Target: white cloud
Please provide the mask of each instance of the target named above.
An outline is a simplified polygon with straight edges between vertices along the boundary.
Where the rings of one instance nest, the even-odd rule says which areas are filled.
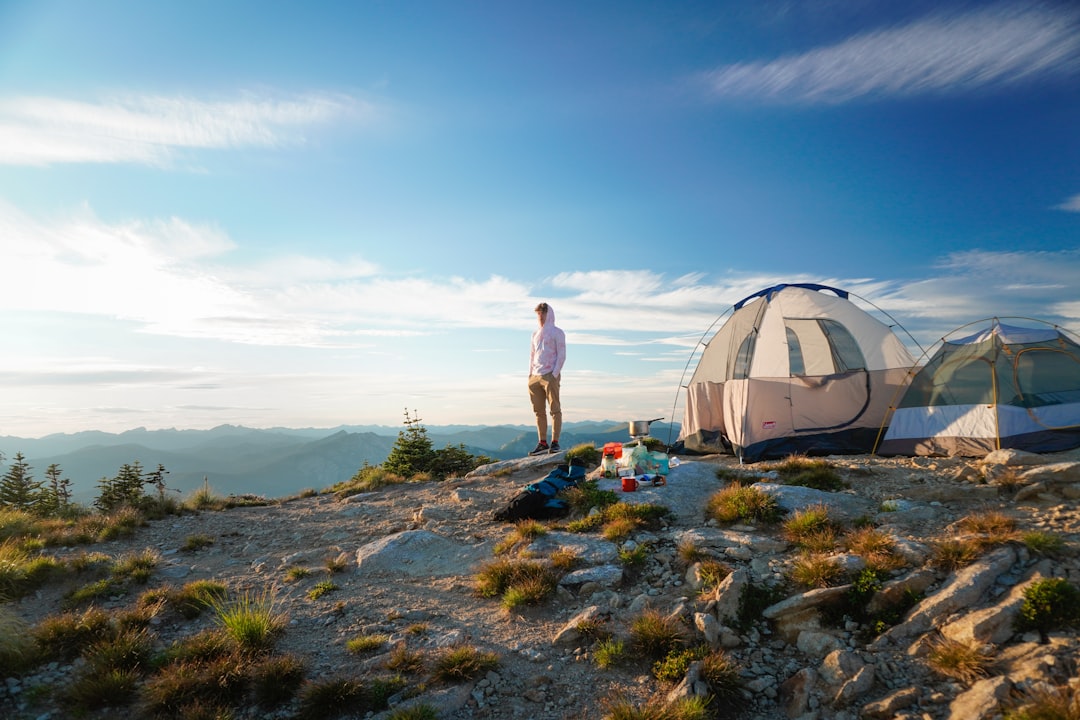
[[[879,30],[858,35],[838,44],[770,61],[738,63],[703,74],[708,93],[718,97],[752,97],[791,102],[842,102],[869,95],[908,96],[943,91],[976,89],[994,85],[1014,83],[1050,74],[1074,72],[1080,60],[1080,23],[1075,13],[1054,12],[1046,6],[998,4],[962,15],[936,15],[901,27]]]
[[[903,284],[876,302],[886,307],[921,344],[927,345],[961,325],[990,317],[1028,317],[1073,328],[1080,326],[1080,304],[1073,298],[1075,285],[1072,278],[1080,276],[1080,250],[1049,252],[991,252],[974,250],[949,255],[938,264],[937,272],[926,278]]]
[[[1061,204],[1055,207],[1055,209],[1071,212],[1080,212],[1080,193],[1071,197]]]
[[[310,94],[289,99],[249,96],[227,101],[208,101],[182,97],[128,96],[93,102],[43,97],[21,97],[0,99],[0,165],[48,165],[58,163],[132,163],[166,165],[178,149],[220,149],[254,146],[278,146],[302,141],[304,128],[357,117],[372,118],[379,113],[373,105],[345,95]]]
[[[813,282],[842,288],[888,312],[921,340],[988,315],[1029,316],[1076,325],[1075,301],[1065,295],[1080,272],[1080,252],[966,252],[945,256],[927,277],[902,282],[871,278],[833,278],[748,274],[711,278],[700,273],[671,279],[646,269],[563,273],[534,284],[495,275],[481,278],[391,275],[361,257],[334,258],[294,255],[272,258],[254,267],[236,268],[229,265],[233,242],[218,228],[174,218],[106,224],[87,207],[60,219],[38,220],[0,202],[0,264],[21,269],[0,285],[0,310],[70,313],[124,319],[143,332],[167,337],[211,339],[233,344],[385,350],[385,341],[429,335],[450,335],[461,330],[527,331],[533,325],[531,309],[540,300],[549,300],[575,345],[602,347],[654,347],[649,357],[660,357],[659,347],[687,349],[721,325],[735,302],[777,283]]]

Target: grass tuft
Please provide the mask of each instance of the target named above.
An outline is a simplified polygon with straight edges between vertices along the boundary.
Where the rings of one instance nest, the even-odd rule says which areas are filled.
[[[783,484],[797,486],[802,486],[829,492],[837,492],[850,487],[840,476],[836,470],[828,461],[821,459],[812,459],[801,456],[791,456],[773,467]]]
[[[347,651],[353,654],[359,654],[372,653],[382,649],[389,642],[390,636],[383,634],[365,634],[349,639],[346,643],[346,647]]]
[[[216,616],[217,622],[242,650],[257,651],[268,650],[285,625],[286,618],[275,610],[273,596],[267,591],[263,591],[259,594],[245,593],[231,602],[225,600],[215,599],[210,602],[210,606]]]
[[[829,587],[839,584],[844,576],[844,571],[834,558],[818,553],[803,552],[794,562],[790,571],[791,580],[802,587],[811,588],[822,588]]]
[[[480,650],[474,646],[468,645],[462,645],[446,651],[435,660],[433,674],[435,678],[447,682],[460,682],[474,679],[485,673],[498,667],[498,657],[494,653]]]
[[[961,642],[944,638],[933,641],[926,661],[930,668],[941,675],[956,679],[968,685],[987,675],[987,667],[993,659],[983,646],[974,642]]]
[[[476,579],[476,593],[482,597],[502,597],[507,610],[523,604],[534,604],[542,601],[554,593],[557,587],[559,577],[554,568],[544,562],[535,560],[502,558],[494,560],[481,567]]]
[[[763,491],[752,486],[745,486],[738,482],[735,482],[711,496],[706,505],[706,516],[720,522],[729,523],[741,520],[750,521],[775,522],[781,515],[781,511],[774,497]]]
[[[638,656],[655,660],[663,657],[686,644],[686,637],[683,629],[677,620],[654,609],[647,609],[632,620],[629,630],[631,650]]]

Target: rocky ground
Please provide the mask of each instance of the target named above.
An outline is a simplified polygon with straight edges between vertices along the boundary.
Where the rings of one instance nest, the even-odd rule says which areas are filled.
[[[477,682],[456,686],[434,684],[416,700],[439,706],[442,718],[600,718],[603,698],[645,699],[658,694],[695,692],[693,685],[664,686],[650,676],[648,667],[599,669],[593,659],[593,646],[572,630],[581,614],[604,619],[617,632],[646,607],[680,615],[695,640],[724,648],[742,669],[744,702],[724,716],[750,719],[891,717],[977,720],[1000,715],[1002,705],[1021,690],[1063,684],[1075,677],[1080,644],[1072,633],[1054,633],[1048,642],[1010,630],[1020,590],[1035,577],[1060,576],[1080,585],[1080,510],[1080,452],[1040,456],[1002,451],[982,460],[856,457],[830,458],[851,488],[835,494],[781,487],[761,477],[787,510],[825,501],[838,517],[869,518],[894,538],[906,561],[893,583],[920,591],[924,598],[900,623],[877,637],[851,620],[838,626],[824,621],[820,608],[844,589],[806,592],[784,583],[786,600],[766,609],[760,623],[740,632],[729,621],[739,593],[747,583],[782,584],[798,552],[775,525],[720,526],[704,519],[705,500],[726,484],[715,476],[717,467],[738,468],[732,457],[687,457],[670,472],[667,485],[621,495],[625,501],[665,503],[674,513],[664,527],[637,534],[631,543],[648,545],[649,558],[641,569],[627,572],[618,561],[616,547],[599,536],[551,531],[532,550],[541,557],[558,547],[571,547],[583,562],[548,603],[513,613],[474,593],[476,571],[514,527],[489,518],[526,483],[542,478],[560,459],[543,457],[497,463],[456,481],[395,486],[341,500],[326,494],[263,506],[184,515],[153,522],[130,538],[93,545],[92,550],[118,556],[153,548],[163,559],[150,585],[217,578],[234,590],[271,591],[289,623],[276,649],[305,656],[313,679],[364,676],[385,661],[386,654],[362,657],[347,652],[345,642],[363,633],[384,633],[418,651],[469,643],[498,655],[500,667]],[[967,569],[952,574],[933,569],[928,561],[934,541],[953,535],[959,517],[997,509],[1015,518],[1021,528],[1058,533],[1066,542],[1066,551],[1045,559],[1016,542],[995,547]],[[970,684],[937,675],[926,666],[927,640],[942,636],[984,643],[997,657],[986,678]],[[73,668],[55,665],[33,676],[9,680],[0,690],[0,717],[59,718],[65,715],[35,702],[34,685],[63,683]],[[721,588],[702,596],[675,548],[689,541],[736,569]],[[59,610],[64,588],[50,586],[11,606],[31,624]],[[326,561],[345,556],[348,570],[330,576],[338,588],[313,601],[306,596],[314,584],[327,578]],[[154,629],[163,643],[197,631],[211,619],[173,624],[163,621]],[[213,544],[194,552],[181,550],[187,538],[208,535]],[[311,575],[289,582],[288,567],[311,567]],[[102,604],[107,608],[130,607],[133,597],[119,597]],[[765,474],[767,463],[742,468]],[[49,550],[62,556],[84,549]]]

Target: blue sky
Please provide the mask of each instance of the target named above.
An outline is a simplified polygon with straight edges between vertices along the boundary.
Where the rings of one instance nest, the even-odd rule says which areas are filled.
[[[849,0],[674,2],[70,2],[0,0],[0,329],[0,435],[32,436],[89,429],[249,427],[400,424],[407,407],[430,425],[532,423],[524,380],[536,302],[550,301],[570,344],[563,382],[565,420],[670,418],[693,349],[713,321],[744,296],[780,282],[820,282],[848,289],[886,311],[924,345],[964,323],[995,315],[1035,317],[1080,330],[1080,8],[1075,3]]]

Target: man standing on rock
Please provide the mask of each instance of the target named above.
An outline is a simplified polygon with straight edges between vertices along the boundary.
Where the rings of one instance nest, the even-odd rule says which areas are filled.
[[[535,309],[540,327],[532,334],[528,386],[530,398],[535,415],[539,441],[530,455],[560,452],[559,440],[562,423],[560,395],[560,378],[565,358],[565,333],[556,326],[554,311],[548,303],[542,301]],[[552,420],[552,432],[550,446],[547,441],[547,413],[549,409]]]

